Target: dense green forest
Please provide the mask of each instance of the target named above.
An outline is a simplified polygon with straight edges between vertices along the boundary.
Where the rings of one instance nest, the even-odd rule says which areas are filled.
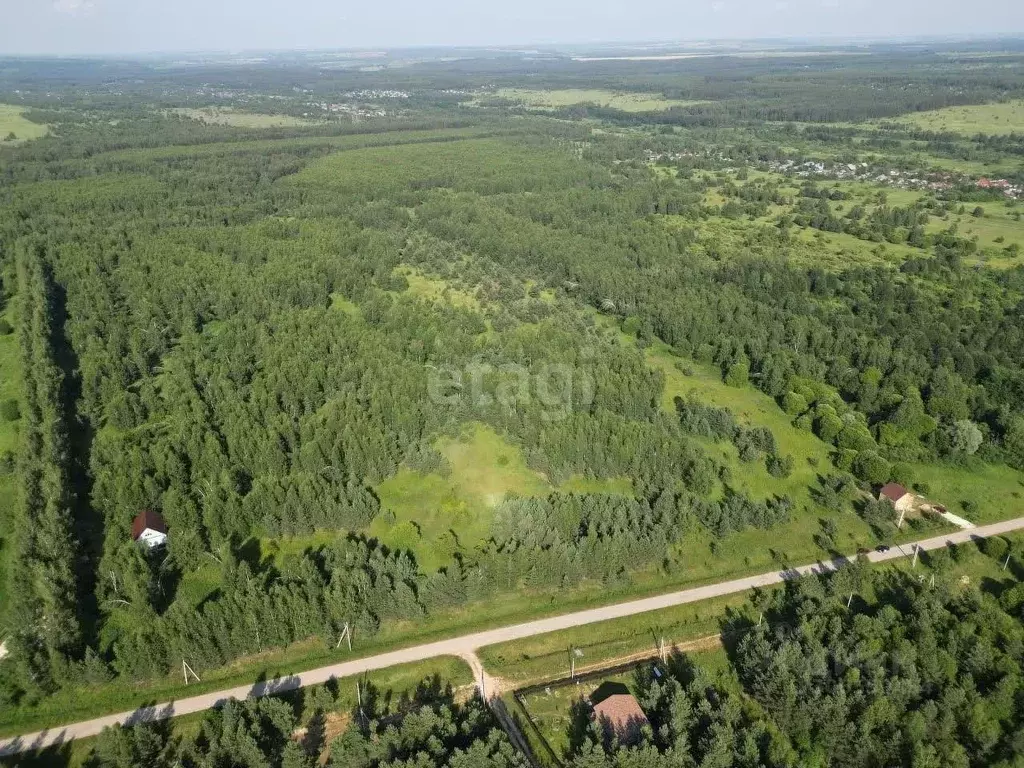
[[[52,702],[165,682],[184,659],[203,676],[275,648],[326,654],[347,624],[366,645],[423,624],[452,630],[492,609],[515,619],[555,599],[612,590],[624,595],[778,566],[950,529],[941,519],[915,514],[902,526],[876,492],[892,480],[978,523],[1020,515],[1024,481],[1024,194],[1024,133],[992,122],[988,129],[936,130],[900,120],[930,110],[1010,104],[1024,98],[1024,59],[1012,46],[984,59],[881,45],[863,56],[715,57],[657,63],[438,59],[384,72],[326,71],[303,59],[193,71],[122,62],[107,68],[19,60],[0,70],[0,99],[50,131],[44,138],[0,144],[0,271],[4,327],[19,353],[0,352],[0,373],[20,391],[0,408],[0,626],[8,655],[0,663],[0,727],[31,721]],[[913,669],[915,688],[891,700],[892,716],[871,724],[879,693],[821,656],[856,657],[869,635],[885,646],[912,629],[936,648],[963,641],[963,599],[893,584],[908,619],[863,607],[855,626],[834,609],[831,587],[813,582],[771,609],[787,619],[813,615],[799,637],[756,632],[735,651],[736,673],[761,710],[754,714],[681,665],[670,688],[651,686],[649,706],[665,718],[641,752],[606,759],[598,743],[584,748],[577,765],[655,765],[674,750],[706,765],[703,729],[681,713],[706,706],[727,747],[755,764],[945,764],[915,752],[927,732],[952,765],[982,765],[1010,759],[1020,704],[1001,681],[1019,661],[1020,613],[1004,612],[977,633],[1000,632],[975,669]],[[451,733],[433,765],[520,765],[480,704],[435,700],[410,729]],[[284,750],[293,717],[270,702],[223,712]],[[346,737],[346,765],[396,765],[391,733]],[[213,718],[189,760],[214,766],[243,729]],[[149,552],[132,540],[132,519],[142,510],[158,510],[169,528],[167,546]],[[165,749],[143,731],[110,738],[108,765]],[[666,102],[650,111],[572,100],[582,88]],[[992,733],[976,744],[957,737],[976,698]],[[525,84],[561,103],[540,108],[512,90]],[[261,126],[266,114],[294,117],[294,125]],[[267,764],[304,765],[287,750]]]

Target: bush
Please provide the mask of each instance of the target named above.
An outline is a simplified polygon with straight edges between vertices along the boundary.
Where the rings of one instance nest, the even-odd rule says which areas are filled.
[[[1009,543],[1003,537],[994,536],[983,540],[982,547],[984,554],[996,561],[1001,565],[1009,551]]]
[[[0,335],[7,335],[12,334],[13,328],[10,324],[6,319],[0,319]]]
[[[0,403],[0,416],[5,421],[17,421],[20,417],[20,408],[17,400],[12,398],[11,399],[7,399]]]
[[[766,461],[766,466],[767,470],[773,477],[780,478],[787,478],[791,475],[794,464],[793,456],[788,455],[781,457],[776,454],[771,454]]]

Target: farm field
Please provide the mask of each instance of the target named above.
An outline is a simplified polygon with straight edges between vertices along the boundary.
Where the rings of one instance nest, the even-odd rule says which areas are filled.
[[[0,147],[14,146],[46,135],[49,130],[47,126],[32,122],[24,118],[23,113],[27,110],[23,107],[0,103]]]

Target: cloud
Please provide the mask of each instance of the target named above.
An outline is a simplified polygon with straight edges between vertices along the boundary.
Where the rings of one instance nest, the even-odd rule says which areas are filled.
[[[83,16],[90,15],[95,9],[95,3],[91,0],[55,0],[53,4],[54,10],[59,13],[71,16]]]

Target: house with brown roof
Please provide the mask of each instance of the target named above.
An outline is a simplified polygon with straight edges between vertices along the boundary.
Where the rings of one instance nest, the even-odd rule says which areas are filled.
[[[132,538],[137,543],[141,543],[149,549],[164,545],[167,540],[167,528],[166,523],[160,514],[151,510],[142,510],[134,519],[132,525]]]
[[[649,723],[648,719],[636,698],[632,695],[624,685],[604,682],[591,696],[593,707],[593,720],[601,725],[607,735],[618,739],[621,745],[634,745],[640,740],[643,727]]]
[[[896,483],[889,483],[882,487],[879,493],[879,501],[888,501],[894,505],[896,511],[903,512],[911,511],[915,506],[917,499],[915,495],[911,493],[903,486]]]

